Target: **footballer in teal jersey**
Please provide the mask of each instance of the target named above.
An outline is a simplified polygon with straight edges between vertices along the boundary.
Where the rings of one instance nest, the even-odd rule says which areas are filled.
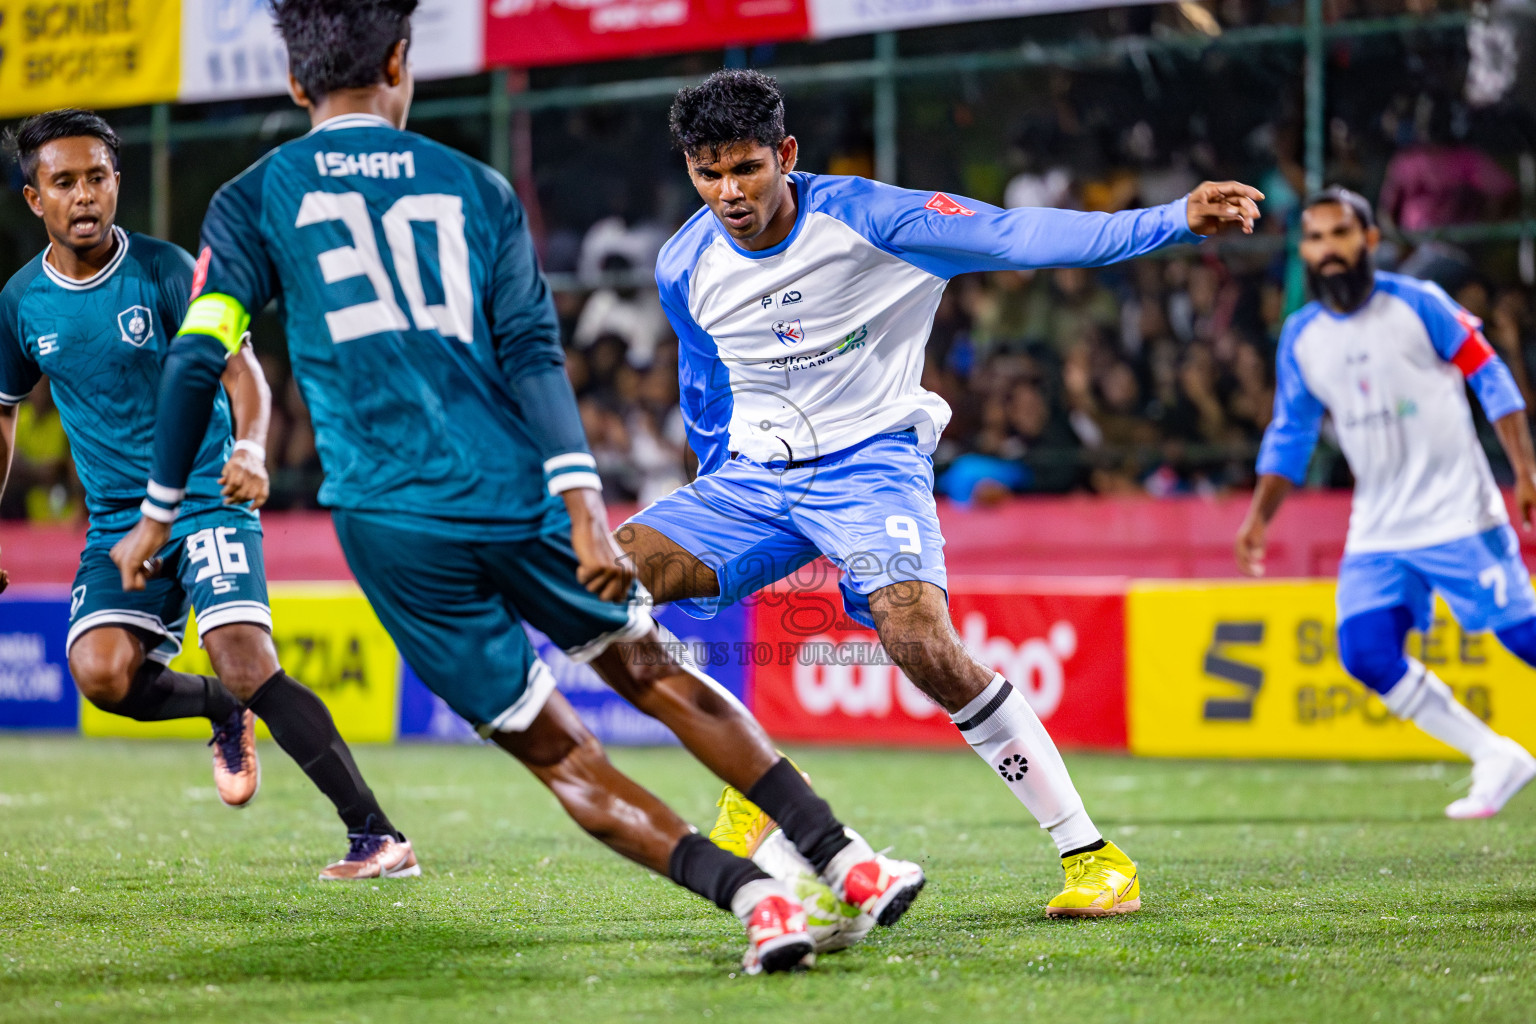
[[[141,560],[170,530],[210,409],[225,351],[235,351],[254,311],[278,300],[295,373],[310,409],[326,478],[322,491],[353,573],[409,663],[433,691],[487,736],[527,764],[582,826],[618,851],[732,911],[748,926],[748,969],[787,970],[812,952],[802,909],[789,887],[701,838],[666,806],[613,769],[533,652],[520,623],[527,620],[672,729],[701,760],[771,813],[810,862],[833,877],[878,878],[880,866],[867,843],[846,831],[740,704],[691,665],[680,663],[658,629],[608,528],[600,487],[565,370],[555,313],[518,200],[500,173],[403,128],[413,92],[407,57],[414,0],[281,0],[273,6],[290,57],[290,91],[311,114],[312,132],[280,147],[219,191],[202,229],[207,286],[190,308],[166,366],[145,518],[113,553],[129,587],[141,576]],[[906,908],[888,900],[879,908],[889,924]]]
[[[320,700],[304,688],[298,701],[270,683],[282,675],[273,643],[257,512],[268,493],[263,451],[271,397],[250,348],[238,346],[221,370],[211,416],[198,438],[183,503],[187,513],[150,556],[162,567],[144,588],[126,589],[108,552],[138,519],[152,454],[162,366],[203,272],[182,248],[115,226],[118,139],[104,120],[89,112],[63,109],[23,122],[11,141],[26,180],[25,198],[47,228],[51,244],[0,291],[0,487],[13,445],[17,407],[46,375],[85,490],[91,526],[73,589],[66,651],[72,675],[84,696],[101,709],[143,721],[204,716],[212,720],[215,777],[221,799],[238,807],[250,801],[259,785],[253,722],[258,714],[334,802],[347,823],[367,832],[370,812],[385,820],[356,771]],[[179,651],[189,608],[195,608],[199,635],[219,678],[173,672],[166,666]],[[305,720],[290,743],[282,719]]]

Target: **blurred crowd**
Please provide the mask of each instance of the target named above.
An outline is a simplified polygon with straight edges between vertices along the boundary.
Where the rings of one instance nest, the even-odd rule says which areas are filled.
[[[954,416],[936,455],[937,488],[955,501],[984,502],[1026,493],[1214,493],[1251,485],[1257,445],[1272,413],[1275,347],[1284,317],[1308,298],[1293,243],[1304,189],[1299,65],[1209,61],[1154,69],[1129,61],[1118,72],[1041,70],[1032,78],[948,91],[937,86],[903,96],[902,182],[1014,207],[1051,206],[1110,212],[1175,200],[1203,179],[1245,179],[1267,194],[1257,238],[1179,250],[1105,269],[982,273],[956,279],[943,297],[928,343],[924,385],[947,399]],[[1511,68],[1483,58],[1470,33],[1419,51],[1404,41],[1339,41],[1331,52],[1326,175],[1371,197],[1386,235],[1378,265],[1437,281],[1477,316],[1529,397],[1536,344],[1536,246],[1529,238],[1455,243],[1433,234],[1451,225],[1511,220],[1536,209],[1536,104]],[[656,130],[657,112],[603,107],[536,124],[532,177],[518,181],[555,292],[572,382],[609,500],[649,502],[688,480],[695,469],[678,405],[677,344],[651,282],[656,253],[698,203]],[[79,487],[45,386],[23,408],[16,463],[0,516],[66,521],[80,514]],[[275,395],[269,453],[276,508],[312,507],[321,474],[308,417],[279,345],[258,347]],[[803,169],[873,175],[869,119],[856,102],[792,103],[791,125],[802,140]],[[1099,15],[1114,32],[1205,31],[1294,17],[1301,5],[1288,0],[1132,7]],[[1350,477],[1326,429],[1310,475],[1317,486],[1348,486]],[[1401,1],[1341,2],[1331,14],[1399,13]],[[1169,103],[1169,94],[1196,97],[1217,91],[1223,102]],[[1408,0],[1409,13],[1433,13],[1433,0]],[[1479,422],[1498,468],[1497,445]]]

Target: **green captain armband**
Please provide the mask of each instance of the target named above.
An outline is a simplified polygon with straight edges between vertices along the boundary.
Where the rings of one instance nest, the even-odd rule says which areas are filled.
[[[216,293],[202,295],[191,302],[177,336],[192,334],[206,335],[217,339],[231,355],[238,352],[248,329],[251,317],[242,304],[231,296]]]

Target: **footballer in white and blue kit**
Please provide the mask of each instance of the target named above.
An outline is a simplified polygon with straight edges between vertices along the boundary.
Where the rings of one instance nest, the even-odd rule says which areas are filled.
[[[1513,654],[1536,666],[1536,596],[1490,466],[1476,434],[1466,391],[1470,387],[1500,437],[1515,473],[1517,498],[1527,521],[1536,502],[1536,463],[1523,399],[1507,367],[1482,335],[1480,321],[1433,283],[1375,270],[1372,255],[1379,238],[1368,202],[1353,192],[1334,187],[1309,198],[1304,211],[1302,253],[1316,299],[1286,319],[1278,349],[1274,416],[1259,451],[1259,486],[1237,542],[1239,566],[1254,576],[1262,572],[1264,530],[1290,488],[1304,480],[1325,411],[1356,480],[1349,528],[1337,588],[1339,654],[1346,670],[1379,695],[1387,708],[1473,760],[1472,792],[1446,808],[1452,818],[1489,817],[1536,774],[1536,759],[1511,739],[1498,735],[1456,700],[1448,686],[1423,664],[1404,655],[1406,633],[1430,625],[1434,593],[1440,593],[1466,631],[1492,631]]]
[[[1104,265],[1200,239],[1228,223],[1251,227],[1260,193],[1236,183],[1207,184],[1177,203],[1111,215],[1044,209],[1005,210],[945,193],[911,191],[861,178],[801,173],[776,82],[758,72],[727,70],[679,93],[670,114],[673,139],[705,204],[663,248],[655,272],[662,302],[679,339],[681,407],[699,464],[698,479],[644,509],[617,532],[655,599],[706,617],[824,555],[840,570],[844,607],[852,619],[877,630],[886,650],[911,680],[948,710],[965,737],[1052,835],[1067,867],[1068,887],[1046,907],[1050,916],[1097,916],[1139,908],[1135,865],[1095,829],[1050,738],[1017,689],[964,651],[948,618],[942,536],[935,506],[931,454],[951,415],[944,400],[920,386],[926,341],[943,291],[953,276],[973,271]]]

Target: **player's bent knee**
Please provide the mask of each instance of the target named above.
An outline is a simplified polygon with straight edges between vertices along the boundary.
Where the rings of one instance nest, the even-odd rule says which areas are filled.
[[[133,639],[127,637],[115,638],[101,630],[83,635],[71,648],[68,659],[70,671],[81,694],[95,706],[108,711],[120,704],[128,695],[134,674],[144,659]]]
[[[1496,631],[1496,635],[1500,642],[1512,653],[1528,664],[1536,667],[1536,618],[1532,618]]]
[[[1400,628],[1399,618],[1389,613],[1398,609],[1363,613],[1345,620],[1338,628],[1339,656],[1344,668],[1351,676],[1378,693],[1386,693],[1407,673],[1408,665],[1403,652],[1403,640],[1406,630]]]
[[[242,700],[248,699],[282,668],[270,634],[263,627],[250,623],[235,623],[210,630],[201,638],[217,676],[224,686]]]

